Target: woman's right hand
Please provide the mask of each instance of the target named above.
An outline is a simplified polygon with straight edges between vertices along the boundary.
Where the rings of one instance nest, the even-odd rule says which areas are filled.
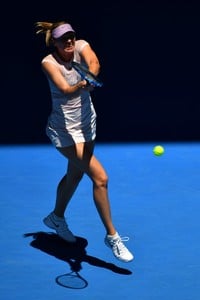
[[[78,87],[81,88],[85,88],[87,85],[88,84],[86,80],[81,80],[83,81],[78,82]]]
[[[79,88],[83,89],[89,92],[93,91],[94,89],[95,88],[86,81],[87,80],[83,80],[79,82],[80,86],[79,84]]]

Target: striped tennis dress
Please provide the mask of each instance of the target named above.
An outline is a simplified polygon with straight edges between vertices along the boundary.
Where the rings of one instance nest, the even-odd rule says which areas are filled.
[[[65,94],[61,92],[47,75],[49,85],[51,94],[52,104],[51,112],[48,118],[46,129],[46,133],[52,143],[56,147],[66,147],[78,143],[94,140],[96,136],[96,113],[92,101],[90,93],[84,90],[79,90],[71,94]],[[69,64],[62,61],[58,61],[51,53],[42,60],[42,63],[47,61],[59,67],[65,79],[70,85],[74,85],[81,80],[80,76]],[[88,44],[85,40],[78,40],[75,42],[74,61],[81,63],[80,53],[84,47],[84,46]]]

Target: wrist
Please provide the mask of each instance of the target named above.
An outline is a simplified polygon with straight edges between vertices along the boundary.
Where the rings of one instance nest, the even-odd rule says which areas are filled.
[[[88,83],[84,80],[81,81],[77,83],[78,88],[84,88],[87,84]]]
[[[79,81],[77,85],[78,87],[79,88],[83,88],[83,82],[81,81],[80,82]]]

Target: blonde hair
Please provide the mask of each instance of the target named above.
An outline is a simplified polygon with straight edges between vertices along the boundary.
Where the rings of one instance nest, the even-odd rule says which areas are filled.
[[[36,29],[36,34],[41,34],[39,33],[45,34],[45,40],[46,46],[50,46],[52,43],[52,30],[61,25],[67,23],[64,21],[61,21],[52,23],[48,22],[37,22],[35,23]]]

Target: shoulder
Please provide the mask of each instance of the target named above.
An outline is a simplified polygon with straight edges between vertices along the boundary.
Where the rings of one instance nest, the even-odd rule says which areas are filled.
[[[76,40],[75,45],[75,49],[80,53],[86,45],[90,45],[89,44],[86,40],[80,39],[81,40]]]
[[[46,56],[42,59],[41,64],[42,62],[42,64],[46,62],[53,63],[51,64],[58,65],[58,63],[52,54],[50,54]]]
[[[45,57],[43,57],[42,61],[47,60],[53,60],[53,55],[51,54],[46,55]]]

